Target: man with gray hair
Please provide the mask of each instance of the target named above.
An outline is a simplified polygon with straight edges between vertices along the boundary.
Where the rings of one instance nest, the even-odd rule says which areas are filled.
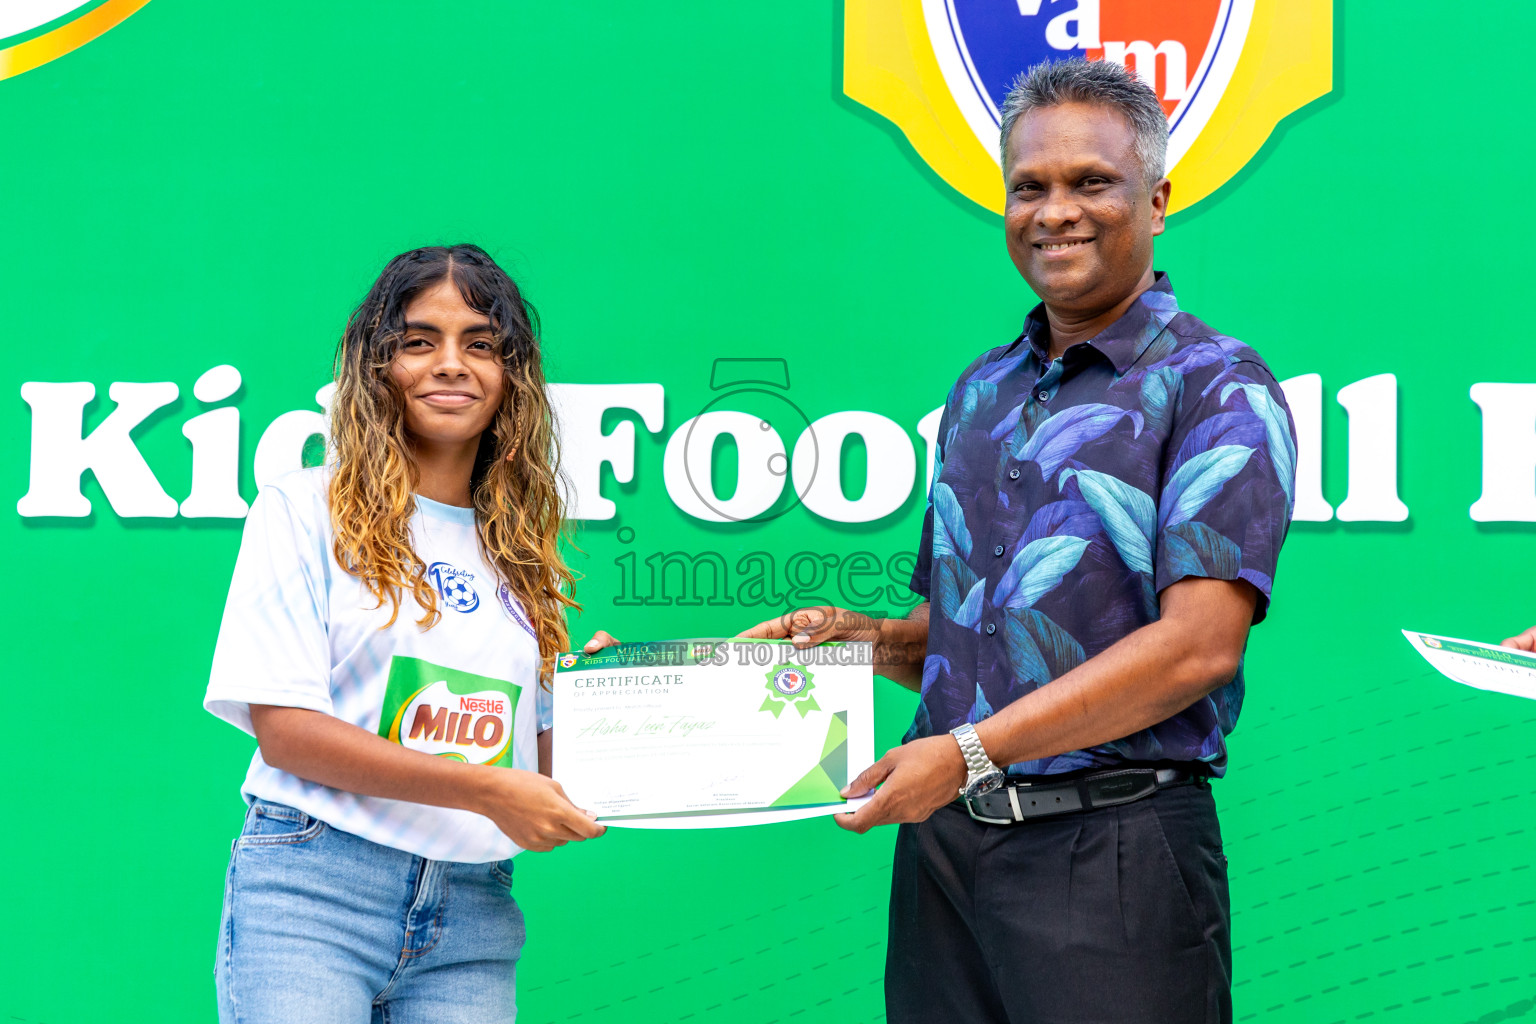
[[[1171,186],[1163,174],[1168,124],[1156,95],[1119,64],[1071,60],[1039,65],[1017,80],[1002,109],[1006,248],[1039,299],[1018,338],[975,359],[950,391],[940,425],[935,474],[911,588],[924,599],[904,620],[876,620],[839,608],[801,609],[747,631],[749,636],[793,638],[800,647],[838,638],[875,642],[877,672],[922,693],[908,738],[844,790],[874,798],[837,822],[855,833],[898,821],[885,989],[890,1022],[1209,1024],[1232,1021],[1227,871],[1212,793],[1245,692],[1242,661],[1250,626],[1264,618],[1293,500],[1295,435],[1280,387],[1256,351],[1181,311],[1167,276],[1153,270],[1153,238],[1162,232]]]

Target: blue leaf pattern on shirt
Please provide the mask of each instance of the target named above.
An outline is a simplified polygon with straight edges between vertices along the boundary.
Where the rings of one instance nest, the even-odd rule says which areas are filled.
[[[1046,479],[1054,476],[1062,463],[1086,443],[1103,436],[1123,418],[1131,417],[1138,435],[1145,419],[1140,412],[1107,405],[1074,406],[1050,417],[1033,432],[1022,445],[1014,445],[1013,454],[1021,461],[1036,463]]]
[[[1254,453],[1254,449],[1239,445],[1224,445],[1197,454],[1179,467],[1164,490],[1159,523],[1160,528],[1175,526],[1192,518],[1210,501],[1226,482],[1236,476]]]
[[[1182,379],[1177,370],[1171,367],[1164,367],[1148,374],[1141,383],[1140,400],[1147,422],[1158,424],[1165,424],[1172,411],[1171,407],[1176,404],[1179,396]]]
[[[964,514],[950,485],[940,482],[935,484],[933,501],[936,516],[934,541],[936,554],[969,558],[972,546],[971,538]]]
[[[990,716],[993,712],[992,708],[980,686],[978,684],[975,689],[975,699],[967,719],[970,723],[974,724]]]
[[[983,415],[990,411],[996,400],[996,385],[990,381],[974,380],[967,384],[963,393],[962,409],[958,428],[963,431],[968,428],[973,419],[978,415]]]
[[[1005,643],[1010,654],[1022,669],[1021,676],[1041,686],[1080,665],[1087,658],[1080,643],[1047,616],[1034,609],[1009,609],[1005,632]]]
[[[1156,515],[1156,506],[1151,496],[1113,476],[1095,471],[1066,469],[1062,471],[1060,483],[1064,486],[1068,481],[1075,478],[1085,501],[1097,515],[1109,537],[1126,565],[1137,572],[1150,574],[1152,570],[1152,541]]]
[[[975,629],[978,621],[979,598],[969,611],[962,611],[982,590],[982,583],[965,563],[950,557],[941,560],[936,574],[933,600],[940,614],[964,628]]]
[[[1260,416],[1264,425],[1269,456],[1276,469],[1276,474],[1285,489],[1288,500],[1294,500],[1293,489],[1296,453],[1286,410],[1272,398],[1265,388],[1255,383],[1229,382],[1221,390],[1221,401],[1224,406],[1233,392],[1241,392],[1247,400],[1249,408]]]
[[[948,659],[942,655],[936,654],[929,654],[925,659],[920,691],[925,693],[931,686],[941,670],[949,671],[950,667]]]
[[[1055,536],[1070,536],[1091,539],[1099,532],[1100,523],[1092,508],[1086,502],[1071,500],[1054,501],[1038,509],[1032,517],[1017,545],[1020,549],[1041,538]]]
[[[977,580],[971,588],[962,602],[953,610],[946,613],[956,625],[973,629],[977,627],[981,616],[984,593],[984,580]]]
[[[1057,536],[1044,538],[1030,543],[1018,552],[1000,580],[994,593],[993,604],[999,607],[1016,608],[1031,608],[1042,596],[1059,584],[1064,576],[1077,564],[1089,542],[1084,538]]]
[[[1241,553],[1233,542],[1203,523],[1185,522],[1170,528],[1165,535],[1163,557],[1173,575],[1233,579],[1238,578],[1241,567]]]

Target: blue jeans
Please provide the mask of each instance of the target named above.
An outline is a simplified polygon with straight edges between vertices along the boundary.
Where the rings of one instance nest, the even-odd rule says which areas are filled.
[[[292,807],[258,800],[250,807],[228,869],[215,974],[221,1024],[497,1024],[515,1021],[515,968],[526,935],[522,915],[510,892],[512,861],[471,864],[426,860],[333,828]]]

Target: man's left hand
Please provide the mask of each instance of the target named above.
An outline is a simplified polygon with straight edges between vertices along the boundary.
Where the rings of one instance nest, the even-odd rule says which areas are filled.
[[[834,821],[843,829],[862,834],[877,826],[892,823],[913,823],[925,821],[939,808],[955,800],[967,776],[964,758],[953,736],[947,734],[922,738],[892,749],[848,785],[842,793],[846,796],[862,796],[874,790],[874,798],[854,813],[833,815]]]

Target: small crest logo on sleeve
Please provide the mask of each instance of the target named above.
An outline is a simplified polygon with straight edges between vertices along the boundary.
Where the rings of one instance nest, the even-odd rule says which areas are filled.
[[[820,710],[811,692],[815,687],[810,669],[795,665],[782,665],[770,669],[767,675],[768,696],[759,711],[769,711],[777,719],[786,706],[794,706],[802,718],[811,710]]]
[[[526,632],[537,640],[537,633],[523,613],[518,603],[513,597],[509,586],[504,582],[498,585],[497,595],[503,608],[512,619]]]
[[[1012,79],[1035,63],[1075,56],[1116,61],[1131,67],[1160,96],[1171,127],[1168,160],[1172,210],[1190,206],[1218,189],[1252,158],[1281,119],[1332,89],[1332,0],[1186,0],[1170,5],[1137,0],[846,0],[844,34],[844,91],[849,97],[896,123],[926,162],[954,188],[981,206],[1001,213],[1004,199],[998,151],[1000,109]]]

